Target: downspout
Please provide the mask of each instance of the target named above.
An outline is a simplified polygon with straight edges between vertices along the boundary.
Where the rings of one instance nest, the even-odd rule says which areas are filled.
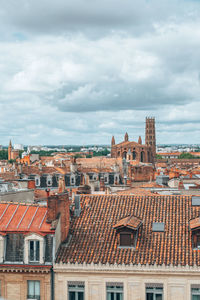
[[[54,298],[54,273],[53,266],[52,264],[51,273],[51,300],[54,300],[55,296]]]

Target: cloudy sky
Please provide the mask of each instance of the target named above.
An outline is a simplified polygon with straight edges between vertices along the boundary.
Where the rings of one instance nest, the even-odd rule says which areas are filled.
[[[139,134],[144,138],[144,128],[145,116],[156,116],[157,143],[200,143],[200,1],[185,0],[165,0],[161,1],[147,0],[77,0],[70,1],[62,0],[1,0],[0,13],[0,144],[7,144],[10,137],[14,143],[33,144],[110,144],[111,136],[115,134],[116,142],[120,142],[127,130],[131,140],[137,140]]]

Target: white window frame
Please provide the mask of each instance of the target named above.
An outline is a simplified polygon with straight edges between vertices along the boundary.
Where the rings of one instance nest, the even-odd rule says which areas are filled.
[[[117,184],[119,184],[119,176],[120,175],[116,174],[114,176],[114,185],[117,180]]]
[[[85,283],[83,282],[68,282],[68,299],[70,300],[70,292],[74,292],[75,294],[75,300],[79,300],[78,295],[79,292],[82,292],[83,294],[83,300],[85,299]]]
[[[123,283],[116,283],[108,282],[110,283],[106,283],[106,300],[109,300],[110,298],[109,294],[112,293],[114,294],[114,300],[117,300],[117,295],[120,294],[121,296],[121,300],[125,299],[124,298],[124,290]]]
[[[52,176],[48,175],[46,181],[47,186],[52,186]]]
[[[29,262],[34,263],[39,262],[40,260],[40,241],[36,240],[29,240]],[[33,259],[31,259],[31,242],[33,245]],[[38,260],[37,257],[37,251],[38,253]],[[36,248],[38,247],[39,249]]]
[[[76,179],[74,175],[71,175],[70,178],[70,185],[71,185],[75,186],[76,182]]]
[[[147,293],[152,293],[153,295],[153,300],[156,300],[156,296],[157,294],[161,294],[162,296],[162,300],[164,300],[164,291],[163,287],[159,286],[161,287],[154,285],[156,286],[148,286],[147,284],[145,291],[145,297],[147,297]]]
[[[5,243],[5,237],[4,237],[0,235],[0,262],[1,264],[4,260],[4,251],[5,245],[4,247]]]
[[[109,176],[110,175],[106,174],[104,176],[104,183],[107,184],[109,183]]]
[[[41,298],[41,294],[40,287],[41,289],[40,282],[39,280],[27,280],[27,300],[40,300]],[[29,285],[30,281],[32,283],[34,283],[34,295],[30,295],[29,292],[30,287]],[[39,283],[39,295],[35,295],[35,286],[36,282]]]
[[[35,186],[38,187],[39,187],[41,183],[40,180],[40,176],[36,176],[35,179]],[[37,184],[37,182],[38,182],[38,183]]]
[[[45,250],[44,243],[44,237],[43,237],[39,235],[34,233],[35,234],[32,234],[25,236],[24,243],[25,243],[24,252],[24,263],[26,264],[33,263],[44,264],[44,248]],[[39,261],[30,261],[29,258],[29,241],[33,241],[34,240],[39,241],[40,248],[39,251]]]
[[[191,285],[191,300],[193,300],[193,296],[199,296],[200,298],[200,285]]]

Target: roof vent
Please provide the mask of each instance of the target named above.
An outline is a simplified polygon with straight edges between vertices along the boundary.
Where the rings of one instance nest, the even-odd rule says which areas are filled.
[[[75,216],[79,217],[81,212],[80,200],[80,196],[79,195],[75,195],[75,200],[74,198],[75,206]]]
[[[192,206],[200,206],[200,196],[192,196]]]
[[[164,230],[165,224],[163,223],[154,222],[152,226],[152,231],[157,232],[164,232]]]

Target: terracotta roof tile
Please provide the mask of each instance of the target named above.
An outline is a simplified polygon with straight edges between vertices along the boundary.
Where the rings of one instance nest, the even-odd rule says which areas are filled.
[[[190,220],[190,226],[191,230],[196,229],[200,227],[200,217]]]
[[[130,228],[134,230],[137,230],[138,228],[142,223],[142,221],[136,217],[132,216],[127,216],[129,217],[126,217],[122,219],[116,224],[112,227],[117,229],[118,228],[125,227]]]
[[[200,251],[196,251],[192,249],[192,244],[190,227],[191,223],[190,220],[199,217],[200,207],[192,206],[191,197],[185,196],[136,196],[122,195],[118,196],[114,195],[98,195],[90,196],[81,196],[82,209],[80,217],[72,217],[71,224],[71,239],[68,246],[61,246],[57,256],[57,262],[85,263],[120,264],[125,264],[176,265],[196,265],[200,266]],[[133,216],[143,221],[142,225],[138,230],[138,236],[137,243],[135,248],[122,248],[118,247],[117,231],[113,227],[122,219],[128,216]],[[153,222],[163,222],[165,225],[165,232],[152,232],[152,226]]]

